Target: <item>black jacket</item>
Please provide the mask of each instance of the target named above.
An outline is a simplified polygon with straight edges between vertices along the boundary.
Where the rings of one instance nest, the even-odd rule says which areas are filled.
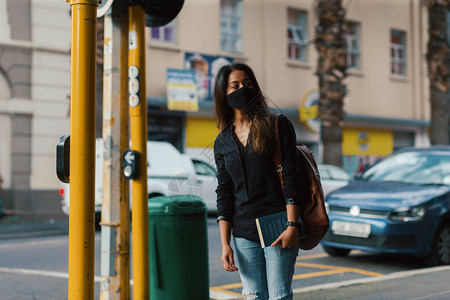
[[[284,195],[275,167],[273,157],[265,157],[250,150],[251,146],[250,139],[247,143],[242,156],[244,163],[242,163],[237,142],[233,137],[234,126],[231,124],[218,135],[214,144],[214,153],[217,170],[218,186],[216,190],[217,196],[217,204],[218,220],[225,220],[233,223],[233,235],[255,241],[259,241],[256,227],[255,218],[286,210],[286,204],[296,204],[294,186],[298,178],[296,148],[296,137],[294,129],[288,118],[280,114],[279,123],[279,129],[282,158],[282,173],[284,189]]]

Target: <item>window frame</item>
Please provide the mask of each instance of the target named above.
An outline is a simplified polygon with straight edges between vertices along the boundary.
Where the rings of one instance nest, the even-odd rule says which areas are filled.
[[[154,43],[159,43],[169,45],[177,45],[178,43],[178,18],[175,18],[175,19],[168,23],[167,25],[159,27],[150,28],[150,41]],[[172,32],[173,40],[165,40],[164,37],[165,35],[164,30],[168,28],[170,27],[172,28]],[[159,34],[160,38],[154,38],[153,35],[153,31],[156,30],[160,33]]]
[[[446,18],[446,22],[447,32],[447,36],[449,47],[450,45],[450,8],[448,11],[447,9]]]
[[[288,61],[293,62],[302,62],[306,63],[308,60],[308,47],[310,43],[308,36],[308,16],[307,11],[299,9],[287,7],[287,37]],[[291,24],[289,20],[289,13],[294,11],[297,15],[297,24]],[[291,50],[296,47],[300,47],[299,56],[295,55],[295,50]],[[303,39],[300,38],[298,34],[299,32],[303,35]],[[289,37],[290,32],[293,38]]]
[[[407,58],[406,31],[394,29],[390,29],[390,63],[391,69],[390,74],[394,76],[398,76],[405,77],[407,76],[407,69],[406,71],[407,63]],[[400,35],[400,42],[399,44],[391,42],[394,35]],[[399,66],[402,66],[402,72],[398,72]],[[399,54],[403,50],[403,58],[401,58]]]
[[[360,22],[352,21],[346,21],[347,31],[345,32],[346,48],[346,54],[347,68],[354,70],[361,70],[361,43],[360,41],[361,37],[360,32],[361,32],[360,28],[361,26]],[[354,33],[349,33],[348,29],[351,24],[354,29]],[[348,59],[353,56],[355,63],[354,65],[349,64],[350,59]],[[356,48],[352,46],[355,42]]]
[[[221,51],[239,54],[243,54],[243,0],[220,0],[220,47]],[[229,3],[233,3],[232,13],[228,14],[224,13],[224,6],[227,2]],[[233,24],[237,28],[233,32]],[[225,22],[227,25],[225,28],[223,25]]]

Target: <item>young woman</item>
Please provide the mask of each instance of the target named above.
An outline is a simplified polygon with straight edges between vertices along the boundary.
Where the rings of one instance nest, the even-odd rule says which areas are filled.
[[[282,159],[282,188],[273,157],[277,142],[274,127],[275,117],[270,112],[266,100],[250,67],[242,63],[235,63],[221,68],[217,74],[214,86],[214,110],[220,132],[214,143],[214,153],[218,174],[217,201],[218,221],[220,229],[222,248],[221,262],[226,271],[239,271],[243,287],[243,295],[248,299],[292,299],[293,295],[291,286],[295,263],[299,248],[299,209],[294,187],[297,176],[296,163],[296,136],[292,125],[286,117],[281,115],[278,122]],[[262,249],[254,219],[287,210],[288,221],[286,229],[271,246]],[[234,259],[234,252],[230,245],[231,229],[233,233],[237,266]]]

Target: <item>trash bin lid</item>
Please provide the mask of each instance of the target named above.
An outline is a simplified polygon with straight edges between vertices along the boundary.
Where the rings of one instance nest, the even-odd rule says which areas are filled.
[[[187,214],[203,213],[206,212],[206,207],[203,200],[200,197],[192,195],[176,195],[172,196],[162,196],[150,198],[148,202],[148,209],[149,215],[158,215],[162,214],[166,215]]]

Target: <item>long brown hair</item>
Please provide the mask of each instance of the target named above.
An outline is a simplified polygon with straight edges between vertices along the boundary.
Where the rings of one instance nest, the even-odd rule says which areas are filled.
[[[235,117],[233,109],[228,104],[226,100],[227,94],[227,88],[229,77],[232,71],[237,70],[243,71],[248,76],[251,83],[258,95],[244,110],[246,114],[252,122],[252,129],[249,134],[252,150],[263,155],[267,156],[271,154],[271,150],[274,141],[272,120],[267,100],[263,95],[253,71],[247,64],[241,62],[238,62],[221,67],[216,76],[213,89],[214,99],[214,113],[216,118],[217,126],[221,131],[232,125]]]

